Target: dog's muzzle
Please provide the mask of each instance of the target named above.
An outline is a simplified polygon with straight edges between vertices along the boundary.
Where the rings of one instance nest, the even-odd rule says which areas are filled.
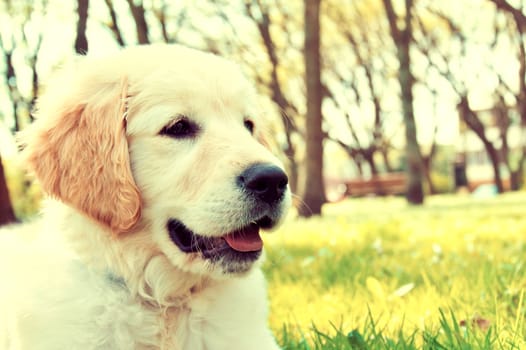
[[[236,228],[219,236],[215,235],[196,233],[186,226],[183,221],[173,218],[168,221],[167,228],[170,238],[181,251],[187,253],[198,253],[204,258],[214,262],[220,260],[232,262],[248,263],[257,259],[261,254],[263,243],[260,236],[260,229],[272,229],[285,213],[282,206],[288,186],[288,178],[282,169],[272,164],[262,164],[258,163],[250,166],[236,177],[236,185],[244,195],[246,202],[246,211],[240,215],[243,219]]]

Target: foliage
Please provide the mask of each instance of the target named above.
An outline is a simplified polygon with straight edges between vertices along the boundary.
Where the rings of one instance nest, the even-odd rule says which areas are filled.
[[[431,176],[434,187],[435,192],[438,193],[451,193],[454,189],[454,180],[451,175],[442,173],[440,172],[431,172]]]
[[[4,160],[4,162],[8,186],[11,200],[17,218],[23,220],[35,214],[40,206],[42,195],[40,188],[37,183],[30,180],[26,175],[22,166],[13,159]]]
[[[524,294],[526,286],[526,193],[515,193],[487,199],[447,195],[429,197],[424,207],[408,207],[401,198],[357,199],[324,206],[324,217],[305,220],[290,219],[278,232],[265,236],[267,251],[266,271],[269,282],[271,305],[271,325],[285,349],[517,349],[526,346]]]

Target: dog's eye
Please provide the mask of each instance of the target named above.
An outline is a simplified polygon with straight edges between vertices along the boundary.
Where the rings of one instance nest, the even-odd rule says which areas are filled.
[[[198,125],[184,117],[166,126],[161,130],[160,134],[176,138],[191,138],[196,136],[199,130]]]
[[[244,121],[244,126],[245,126],[248,131],[249,129],[249,131],[252,135],[254,131],[254,125],[253,121],[247,119],[247,120]]]

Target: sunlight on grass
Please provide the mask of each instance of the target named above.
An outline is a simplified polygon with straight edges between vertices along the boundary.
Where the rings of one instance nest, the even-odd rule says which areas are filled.
[[[307,345],[286,347],[292,349],[309,349],[308,344],[319,344],[315,339],[320,333],[336,339],[341,331],[350,350],[348,333],[354,330],[399,341],[405,339],[414,340],[414,346],[433,343],[436,348],[460,340],[451,335],[458,330],[469,345],[478,344],[480,348],[523,348],[525,331],[524,318],[524,292],[526,285],[526,193],[516,193],[485,200],[468,197],[442,196],[429,198],[424,207],[409,207],[402,198],[354,199],[324,207],[324,218],[290,219],[276,232],[265,236],[267,251],[266,271],[271,301],[271,325],[278,335],[286,329],[286,336],[298,341],[304,338]]]

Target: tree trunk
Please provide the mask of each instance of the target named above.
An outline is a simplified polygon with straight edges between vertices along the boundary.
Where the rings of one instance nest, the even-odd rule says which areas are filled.
[[[148,30],[148,26],[146,22],[145,16],[145,12],[142,1],[127,0],[129,6],[134,19],[137,36],[138,44],[148,44],[150,43]]]
[[[305,0],[305,46],[304,50],[307,110],[306,123],[306,163],[305,186],[302,193],[304,205],[299,208],[299,214],[305,217],[321,214],[321,207],[326,200],[325,198],[323,178],[323,140],[324,136],[322,130],[322,113],[321,109],[322,99],[321,73],[319,47],[320,49],[320,0]]]
[[[497,186],[498,193],[502,193],[504,189],[499,167],[500,161],[497,149],[494,146],[485,134],[485,129],[484,125],[474,111],[470,108],[467,96],[461,96],[461,100],[458,106],[459,114],[466,124],[477,136],[483,144],[492,165],[494,176],[495,185]]]
[[[498,152],[495,148],[492,143],[484,140],[482,140],[483,143],[491,163],[494,175],[494,179],[497,189],[498,193],[504,193],[504,188],[501,176],[499,167],[500,163]]]
[[[394,171],[390,161],[389,158],[389,151],[388,147],[382,147],[380,150],[380,152],[382,156],[384,167],[385,165],[386,172],[390,173]]]
[[[410,54],[411,30],[410,22],[412,3],[410,0],[406,0],[406,25],[405,29],[402,33],[402,39],[398,51],[400,66],[399,78],[401,87],[403,112],[404,118],[406,142],[406,151],[408,170],[408,178],[406,198],[410,204],[421,204],[424,200],[422,165],[422,160],[417,139],[417,134],[413,106],[413,87],[414,79],[412,75],[411,68]]]
[[[374,159],[374,155],[376,151],[373,146],[369,148],[364,150],[363,155],[363,156],[365,160],[368,164],[370,169],[371,176],[375,177],[379,173]]]
[[[518,163],[517,169],[516,169],[512,171],[510,169],[510,190],[513,191],[517,191],[521,189],[523,185],[524,179],[524,164],[526,160],[526,146],[522,146],[522,153]]]
[[[3,52],[3,59],[5,63],[4,76],[5,82],[7,82],[8,92],[9,96],[8,96],[11,103],[11,107],[13,118],[13,122],[12,132],[18,132],[20,129],[20,121],[18,117],[18,107],[20,96],[17,85],[17,77],[16,72],[14,68],[13,57],[13,46],[10,50],[6,49],[3,43],[0,35],[0,47]]]
[[[519,168],[510,172],[510,190],[512,191],[516,191],[520,190],[523,184],[523,178],[524,174],[522,165],[519,165]]]
[[[431,175],[432,159],[432,154],[428,155],[430,156],[424,157],[423,158],[423,164],[424,176],[428,185],[429,193],[430,194],[436,194],[436,189],[433,183]]]
[[[0,226],[6,224],[15,222],[16,220],[10,199],[3,167],[2,162],[0,156]]]
[[[398,20],[391,0],[383,0],[389,23],[391,34],[396,47],[400,67],[399,72],[399,81],[401,89],[401,95],[403,115],[405,127],[407,167],[407,183],[406,198],[409,203],[414,204],[422,204],[424,200],[422,159],[417,139],[416,122],[415,124],[413,105],[413,90],[414,78],[411,71],[410,50],[410,46],[412,38],[411,16],[412,4],[412,0],[405,0],[405,11],[404,26],[403,30],[398,29]]]
[[[75,44],[75,51],[79,54],[85,55],[88,51],[88,43],[86,34],[89,4],[89,0],[77,0],[77,12],[78,16],[76,37]]]

